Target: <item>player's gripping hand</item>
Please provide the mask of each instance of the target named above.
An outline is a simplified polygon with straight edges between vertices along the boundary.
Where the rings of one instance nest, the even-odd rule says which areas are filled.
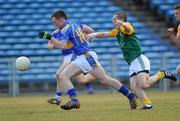
[[[51,36],[48,32],[40,32],[39,34],[39,38],[42,38],[50,40],[52,38],[52,34]]]
[[[168,37],[169,35],[169,37],[173,35],[175,35],[174,32],[174,28],[170,28],[166,30],[168,31],[166,33]]]

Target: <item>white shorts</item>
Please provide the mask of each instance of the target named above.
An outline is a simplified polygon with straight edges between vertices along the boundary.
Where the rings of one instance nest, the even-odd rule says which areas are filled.
[[[63,63],[66,62],[72,62],[74,60],[75,56],[72,52],[71,54],[70,54],[63,56]]]
[[[98,57],[96,53],[94,51],[90,51],[86,53],[79,56],[76,56],[75,60],[72,62],[74,64],[80,68],[81,68],[81,69],[84,73],[88,73],[93,70],[96,66],[100,65],[98,61]]]
[[[144,55],[142,54],[139,56],[131,62],[129,70],[129,76],[131,77],[139,73],[140,72],[145,72],[149,73],[150,71],[150,63],[149,59]]]

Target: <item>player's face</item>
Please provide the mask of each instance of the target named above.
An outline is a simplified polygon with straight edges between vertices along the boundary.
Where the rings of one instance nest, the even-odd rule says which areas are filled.
[[[114,14],[112,23],[116,26],[120,25],[118,24],[119,22],[118,23],[119,20],[117,16],[115,15]]]
[[[116,26],[118,21],[118,19],[116,15],[115,16],[114,14],[112,23]]]
[[[180,9],[176,9],[178,10],[175,10],[175,16],[178,21],[180,21]]]
[[[53,24],[58,28],[61,29],[64,23],[64,21],[60,18],[61,19],[56,19],[54,16],[52,19]]]
[[[120,24],[122,20],[120,19],[115,15],[113,16],[113,20],[112,23],[116,26],[114,27],[119,27]]]

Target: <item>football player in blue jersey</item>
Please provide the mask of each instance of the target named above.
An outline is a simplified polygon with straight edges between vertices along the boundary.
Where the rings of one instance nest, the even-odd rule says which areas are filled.
[[[73,22],[69,19],[68,18],[65,12],[61,10],[54,12],[51,17],[53,22],[61,32],[62,34],[61,38],[57,39],[47,32],[40,32],[38,37],[47,39],[57,47],[63,50],[66,49],[67,46],[69,42],[72,43],[72,49],[76,56],[75,60],[70,64],[66,67],[62,73],[58,75],[59,81],[60,79],[62,84],[63,82],[65,89],[66,87],[66,91],[70,98],[70,101],[63,105],[61,105],[61,108],[65,110],[75,109],[80,108],[80,103],[77,97],[77,95],[74,87],[71,81],[71,77],[73,77],[76,75],[83,73],[89,73],[98,80],[102,83],[113,88],[127,97],[130,103],[131,110],[132,109],[136,109],[137,106],[135,96],[133,92],[132,92],[118,80],[111,77],[106,74],[103,68],[100,64],[98,60],[98,58],[95,52],[91,50],[88,43],[85,38],[81,28],[79,25]]]
[[[63,83],[60,83],[60,80],[58,79],[58,75],[62,75],[61,74],[67,65],[69,65],[75,58],[75,56],[71,47],[72,47],[72,43],[70,42],[68,42],[66,49],[62,50],[63,61],[61,65],[57,71],[56,74],[57,85],[56,89],[56,93],[54,97],[50,99],[48,99],[48,101],[51,105],[52,104],[60,105],[62,93],[64,89]],[[74,77],[73,78],[73,79],[78,81],[81,84],[85,85],[85,86],[88,90],[88,94],[92,94],[94,93],[93,86],[91,83],[88,83],[92,80],[94,80],[94,77],[89,74],[86,74],[84,77],[84,74],[79,74],[81,75],[78,75]],[[85,34],[88,34],[93,32],[93,29],[90,27],[86,25],[82,24],[80,24],[81,28]],[[52,34],[53,37],[59,40],[61,38],[62,34],[60,30],[58,29],[56,29]],[[50,41],[48,43],[48,49],[53,49],[55,45]]]

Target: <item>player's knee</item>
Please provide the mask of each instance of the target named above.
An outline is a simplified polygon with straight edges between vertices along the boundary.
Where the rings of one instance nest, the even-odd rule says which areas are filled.
[[[62,73],[59,71],[57,71],[56,74],[56,79],[58,80],[62,79],[61,78]]]
[[[60,73],[56,73],[56,79],[60,81],[62,80],[62,74]]]
[[[68,75],[65,73],[57,73],[57,75],[56,76],[59,81],[67,80],[68,79]]]
[[[56,71],[56,78],[59,79],[59,75]]]

